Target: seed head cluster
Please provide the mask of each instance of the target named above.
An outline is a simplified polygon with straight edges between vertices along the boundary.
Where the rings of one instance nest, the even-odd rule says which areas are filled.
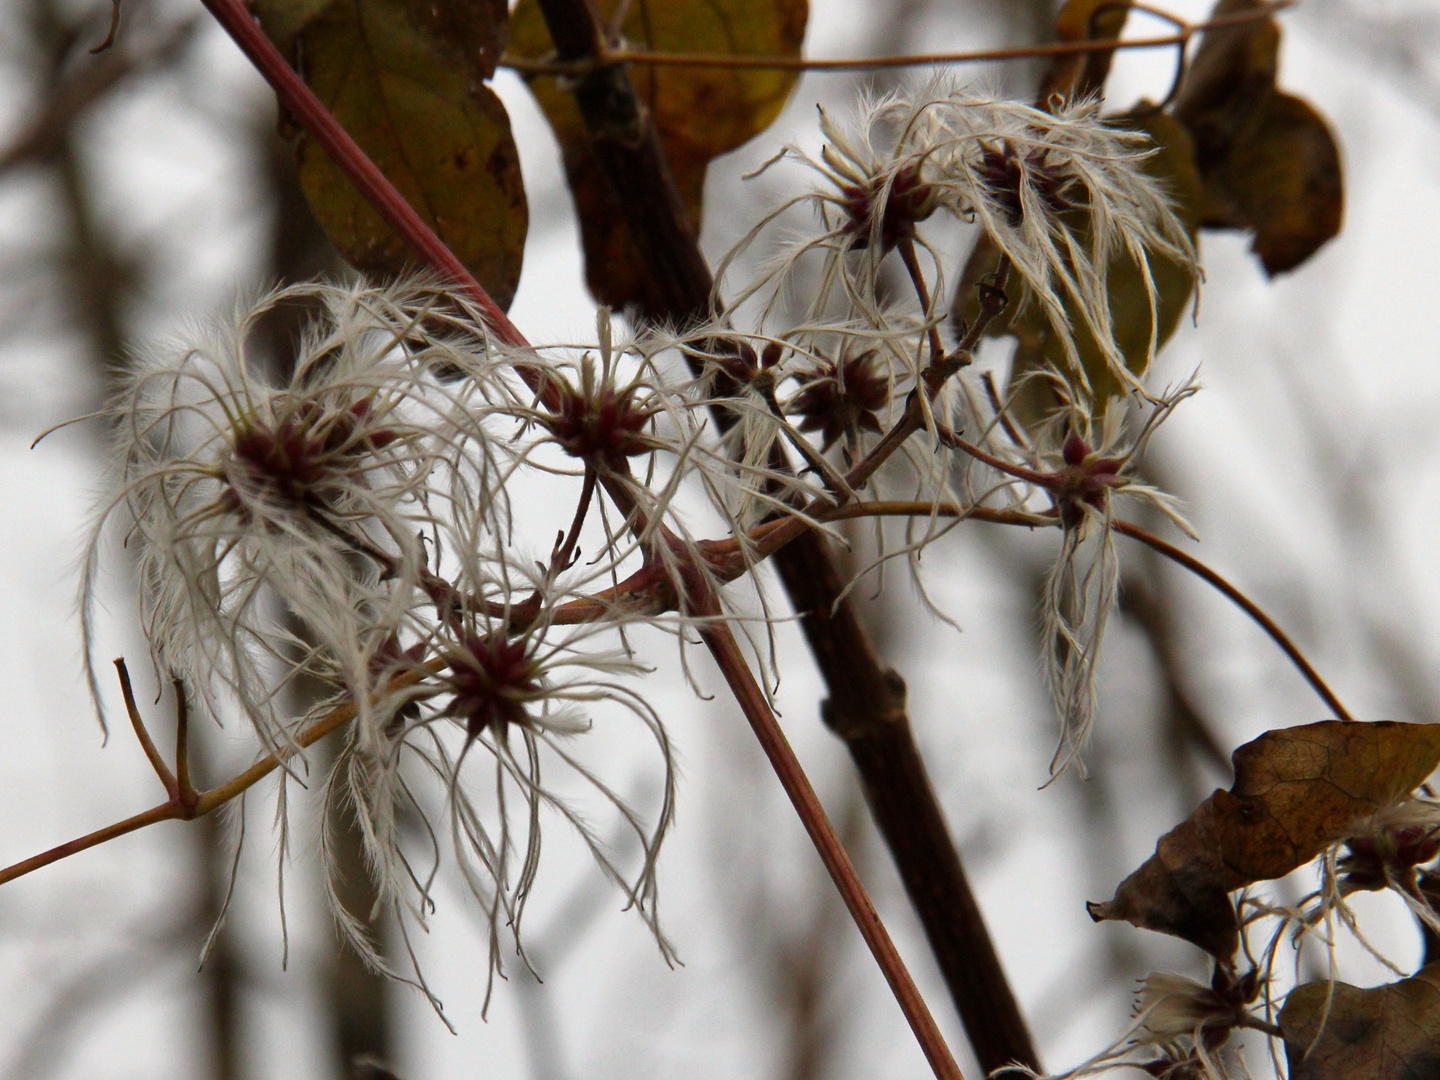
[[[1144,172],[1144,137],[1103,122],[1093,102],[1045,112],[936,83],[873,102],[848,126],[822,112],[819,157],[792,150],[822,181],[766,218],[723,263],[721,281],[732,297],[704,324],[619,333],[610,311],[598,313],[596,341],[541,349],[500,347],[465,301],[427,283],[282,289],[137,360],[112,408],[116,472],[92,539],[85,626],[101,551],[117,531],[137,561],[141,618],[156,670],[177,677],[212,717],[245,721],[291,782],[305,775],[301,731],[343,701],[357,713],[325,792],[357,821],[382,901],[406,925],[426,923],[439,841],[422,854],[401,820],[428,821],[491,923],[492,971],[500,971],[500,928],[516,933],[538,868],[541,819],[561,817],[657,935],[655,862],[673,810],[672,750],[664,723],[648,701],[628,630],[636,621],[674,631],[683,651],[695,623],[771,618],[754,566],[776,524],[828,529],[831,510],[872,497],[977,507],[988,501],[1057,528],[1061,550],[1045,591],[1046,666],[1064,732],[1052,772],[1077,760],[1095,713],[1094,670],[1118,575],[1109,524],[1118,501],[1136,498],[1178,517],[1168,499],[1139,479],[1138,459],[1155,426],[1194,389],[1097,402],[1075,354],[1077,317],[1135,391],[1111,332],[1106,271],[1117,252],[1144,264],[1155,253],[1193,266],[1193,250],[1162,189]],[[1053,415],[1020,419],[970,371],[977,344],[947,322],[946,260],[926,231],[944,217],[978,227],[1011,268],[985,285],[1004,301],[1037,304],[1066,343],[1070,362],[1046,373],[1063,405]],[[638,808],[586,756],[625,725],[642,733],[664,776]],[[255,323],[277,304],[305,304],[311,326],[284,356],[256,351]],[[798,208],[811,218],[776,261],[756,267],[752,255],[769,225]],[[624,860],[569,797],[582,788],[634,842]],[[945,531],[923,515],[882,558],[904,554],[918,577],[920,554]],[[376,967],[384,967],[364,931],[333,897],[340,927]],[[756,592],[758,616],[727,607],[741,578]],[[302,676],[333,688],[324,702],[297,702]],[[908,436],[890,462],[869,459],[896,429]]]

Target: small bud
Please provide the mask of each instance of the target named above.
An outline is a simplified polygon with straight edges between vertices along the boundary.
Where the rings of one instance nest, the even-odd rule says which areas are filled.
[[[459,649],[449,655],[450,669],[445,678],[454,696],[443,712],[464,721],[468,740],[472,740],[491,728],[503,739],[510,724],[523,724],[528,718],[527,705],[542,689],[538,677],[539,667],[527,654],[527,642],[524,638],[508,639],[501,630],[485,636],[472,636],[465,639]]]
[[[823,448],[827,449],[843,436],[854,442],[861,429],[877,433],[884,431],[877,413],[888,405],[890,398],[890,380],[876,367],[876,353],[870,351],[838,364],[825,359],[812,371],[798,377],[802,387],[786,408],[788,412],[805,417],[799,426],[802,431],[821,431]]]
[[[1047,211],[1057,213],[1077,208],[1065,195],[1071,181],[1062,170],[1046,163],[1044,150],[1033,149],[1021,154],[1009,140],[1004,140],[998,148],[986,146],[976,167],[977,176],[987,185],[990,196],[1004,214],[1011,227],[1018,227],[1024,218],[1023,190],[1028,187],[1036,194]]]
[[[759,362],[753,347],[746,342],[741,341],[737,343],[727,342],[723,343],[719,354],[713,359],[720,370],[734,382],[741,385],[749,385],[759,373]]]
[[[852,237],[852,246],[856,249],[868,248],[875,231],[875,214],[878,207],[881,214],[879,228],[881,249],[887,252],[900,241],[914,237],[918,223],[930,217],[940,205],[938,190],[924,179],[919,160],[905,163],[886,186],[882,176],[868,177],[863,184],[847,184],[840,187],[840,202],[848,217],[842,230]]]
[[[1366,833],[1348,838],[1345,853],[1338,861],[1337,868],[1348,891],[1375,891],[1389,887],[1392,881],[1408,881],[1414,873],[1415,868],[1440,856],[1440,809],[1426,801],[1417,799],[1374,815]]]
[[[566,384],[556,414],[544,422],[560,446],[572,456],[597,464],[619,467],[626,458],[647,453],[656,448],[656,441],[642,434],[653,414],[635,402],[636,387],[619,390],[607,384],[587,393],[577,391]]]

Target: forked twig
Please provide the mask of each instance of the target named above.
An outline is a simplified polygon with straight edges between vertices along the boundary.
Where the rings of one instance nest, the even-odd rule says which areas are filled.
[[[191,787],[187,798],[178,778],[171,775],[169,784],[175,783],[179,792],[164,803],[0,870],[0,885],[90,848],[156,823],[168,820],[191,820],[205,815],[249,789],[280,766],[284,755],[270,753],[240,774],[218,787],[200,793]],[[295,736],[291,752],[308,747],[352,720],[357,711],[353,702],[345,701]],[[383,692],[391,692],[410,686],[445,668],[445,662],[437,659],[391,680]],[[163,781],[169,772],[146,733],[140,737],[152,764]],[[188,741],[185,724],[180,724],[176,743],[181,746]],[[133,696],[127,692],[127,710],[133,703]],[[137,724],[137,735],[144,731],[143,724]],[[125,676],[121,686],[124,691],[129,678]],[[182,773],[188,786],[188,768]],[[123,663],[117,660],[117,665],[123,672]],[[133,712],[132,722],[139,713]]]
[[[177,779],[164,761],[148,732],[137,706],[127,666],[123,658],[116,658],[114,662],[118,675],[125,707],[136,735],[150,763],[172,800],[179,790]]]

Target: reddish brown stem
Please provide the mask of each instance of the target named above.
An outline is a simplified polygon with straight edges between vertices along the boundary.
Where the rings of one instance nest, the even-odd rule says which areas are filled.
[[[188,788],[188,779],[177,795],[166,802],[134,816],[81,837],[0,870],[0,885],[72,855],[160,821],[175,819],[188,820],[206,815],[251,787],[280,766],[282,755],[270,754],[231,780],[202,794]],[[307,748],[352,720],[356,711],[353,702],[343,702],[296,736],[294,742],[296,749]],[[446,662],[436,658],[419,669],[396,677],[387,686],[387,692],[404,689],[445,668]],[[183,749],[186,738],[177,738]],[[186,730],[182,719],[181,731]]]
[[[1118,520],[1111,522],[1114,530],[1150,547],[1157,552],[1180,565],[1213,586],[1244,611],[1275,642],[1339,720],[1351,722],[1353,717],[1300,650],[1282,629],[1260,608],[1241,591],[1216,571],[1168,542],[1131,523]]]
[[[339,167],[351,177],[364,195],[428,263],[459,284],[479,307],[499,339],[516,347],[526,346],[524,338],[473,278],[405,201],[308,89],[248,15],[240,0],[203,0],[274,88],[283,104],[320,143]],[[694,268],[694,274],[676,276],[689,286],[708,277],[708,271],[692,240],[689,245],[659,245],[652,253],[657,260],[667,255],[679,258],[681,268]],[[928,1034],[922,1035],[922,1042],[934,1035],[926,1050],[939,1075],[959,1077],[947,1050],[941,1059],[933,1043],[939,1034],[927,1012]],[[279,764],[274,761],[252,778],[253,769],[201,799],[201,807],[237,784],[247,786]],[[661,155],[644,170],[674,200],[674,192]],[[520,365],[520,373],[547,404],[546,381],[542,374]],[[626,516],[638,535],[646,526],[632,506]],[[913,994],[913,983],[906,974],[898,984],[895,972],[886,971],[899,994],[907,984]],[[612,499],[625,493],[607,478],[603,482]],[[901,1001],[914,1024],[914,1002]],[[828,827],[822,816],[806,827]],[[658,542],[668,543],[670,539],[661,527]],[[586,116],[588,122],[600,116],[598,107]],[[1009,994],[1002,977],[997,989]],[[830,829],[828,842],[839,846]],[[574,47],[587,48],[583,41]]]
[[[137,738],[150,763],[172,800],[177,794],[179,789],[176,777],[172,774],[149,734],[138,709],[127,667],[123,658],[116,658],[114,662],[120,682],[123,700]]]
[[[938,326],[932,319],[931,302],[928,288],[913,240],[906,236],[897,246],[917,296],[922,312],[922,317],[927,325],[927,338],[930,348],[930,364],[935,364],[939,362],[944,353]]]
[[[990,454],[982,448],[952,433],[949,437],[950,444],[983,463],[1005,474],[1046,489],[1055,490],[1061,486],[1061,480],[1054,475],[1021,466]]]
[[[320,145],[382,217],[429,265],[463,290],[480,309],[488,326],[501,342],[516,347],[528,346],[524,337],[473,276],[396,189],[297,74],[239,0],[201,0],[274,90],[282,105]]]
[[[828,689],[821,716],[845,742],[864,781],[868,801],[918,914],[979,1061],[986,1072],[1017,1061],[1039,1071],[1039,1061],[966,879],[942,811],[918,754],[904,702],[903,679],[884,665],[848,597],[826,538],[790,519],[773,524],[777,549],[776,567]],[[653,123],[621,66],[595,63],[605,52],[605,34],[587,0],[540,0],[559,58],[586,66],[573,88],[597,161],[613,198],[597,212],[603,220],[624,219],[648,272],[635,300],[646,317],[682,324],[710,313],[715,285],[673,181]],[[697,545],[716,571],[746,572],[732,541]],[[724,409],[711,407],[719,430],[727,430],[735,418]],[[667,582],[657,579],[643,593],[651,604]],[[720,398],[735,389],[722,380],[715,387]],[[842,500],[853,497],[842,482],[835,484]],[[785,469],[783,453],[775,464]]]
[[[582,490],[568,535],[562,534],[557,537],[556,550],[552,557],[552,573],[558,573],[569,566],[575,555],[581,529],[587,516],[596,485],[596,471],[587,467],[582,482]]]
[[[912,393],[905,412],[866,457],[846,474],[846,481],[852,489],[859,490],[899,448],[923,426],[925,413],[918,395],[922,390],[929,402],[934,400],[948,378],[966,362],[992,320],[1003,310],[1007,303],[1005,291],[1011,267],[1010,259],[1002,255],[996,269],[993,283],[981,285],[980,310],[973,325],[967,327],[961,340],[950,354],[935,356],[922,374],[919,386]]]
[[[185,810],[177,800],[170,800],[161,805],[31,857],[0,871],[0,886],[31,872],[80,852],[161,821],[185,817]]]
[[[189,707],[185,687],[180,679],[176,678],[171,681],[176,700],[176,736],[175,775],[178,794],[182,801],[190,800],[192,804],[198,795],[191,782],[189,764]]]
[[[810,837],[845,904],[885,976],[936,1077],[942,1080],[963,1080],[962,1074],[838,837],[728,626],[714,622],[700,631]]]
[[[1144,544],[1209,583],[1251,618],[1285,654],[1310,686],[1341,721],[1353,722],[1354,718],[1290,637],[1264,610],[1218,572],[1174,545],[1138,526],[1120,519],[1112,519],[1111,526],[1115,532]],[[962,508],[953,504],[939,504],[916,501],[878,501],[837,508],[824,515],[826,521],[875,516],[923,516],[962,517],[994,523],[1030,527],[1057,527],[1058,521],[1051,517],[980,506]]]

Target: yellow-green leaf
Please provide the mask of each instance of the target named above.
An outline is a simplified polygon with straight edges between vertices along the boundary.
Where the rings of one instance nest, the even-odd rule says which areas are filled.
[[[409,40],[418,35],[426,39],[426,49],[445,53],[451,64],[466,67],[478,81],[490,78],[505,47],[508,27],[508,6],[505,0],[385,0],[386,7],[406,24],[401,40]],[[260,20],[267,33],[285,53],[294,55],[295,36],[326,13],[357,19],[359,11],[373,0],[248,0],[248,5]],[[350,7],[352,14],[331,10]]]
[[[447,25],[475,25],[457,14],[463,5],[433,4],[426,22],[416,19],[417,3],[388,0],[336,0],[299,30],[298,45],[307,82],[376,164],[501,306],[507,306],[518,284],[528,217],[517,152],[504,108],[494,93],[480,82],[487,56],[476,41],[436,33]],[[415,255],[367,203],[317,144],[303,138],[299,150],[300,181],[319,221],[342,255],[357,268],[376,274],[398,274],[415,265]]]
[[[634,64],[629,71],[635,91],[652,116],[678,192],[698,229],[706,168],[712,158],[740,146],[766,128],[778,114],[795,83],[796,72],[779,70],[668,67]],[[579,214],[590,290],[601,302],[620,307],[633,302],[652,309],[658,306],[648,279],[650,270],[638,257],[619,206],[591,149],[590,136],[572,95],[554,77],[541,75],[527,79],[561,144],[568,179]],[[621,33],[630,47],[657,51],[733,55],[799,56],[808,12],[808,0],[632,0]],[[512,16],[510,50],[517,56],[541,60],[553,49],[536,0],[521,0]],[[606,22],[617,8],[617,0],[602,0],[594,6]]]

